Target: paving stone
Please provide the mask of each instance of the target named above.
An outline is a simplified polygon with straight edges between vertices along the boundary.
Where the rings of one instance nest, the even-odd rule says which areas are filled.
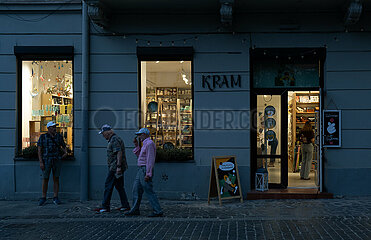
[[[166,217],[160,218],[147,218],[146,215],[150,214],[152,210],[146,202],[141,206],[141,217],[126,217],[118,211],[105,214],[96,214],[91,210],[100,205],[98,201],[80,202],[64,200],[64,204],[57,206],[50,203],[42,207],[37,206],[37,201],[0,201],[0,239],[7,239],[38,239],[178,239],[297,239],[371,239],[371,197],[358,198],[329,199],[315,200],[266,200],[246,201],[242,203],[232,201],[219,206],[217,200],[208,205],[206,201],[161,201]],[[119,205],[119,201],[113,201],[112,209]]]

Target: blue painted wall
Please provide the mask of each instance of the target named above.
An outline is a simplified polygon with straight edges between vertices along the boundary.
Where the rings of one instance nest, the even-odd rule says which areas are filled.
[[[99,34],[105,30],[92,27],[91,43],[89,136],[82,136],[81,129],[81,15],[80,5],[72,5],[40,22],[21,22],[0,13],[0,63],[0,157],[0,198],[38,198],[41,191],[41,182],[38,162],[14,161],[16,101],[16,59],[13,53],[13,46],[73,46],[75,50],[74,62],[75,120],[75,160],[65,162],[62,167],[61,184],[61,196],[79,199],[80,185],[80,160],[81,138],[89,137],[90,171],[89,192],[92,199],[101,199],[106,171],[105,149],[106,141],[97,134],[97,129],[103,121],[114,121],[114,129],[126,142],[129,169],[125,176],[127,192],[131,197],[131,184],[136,172],[136,160],[132,152],[132,140],[136,125],[128,122],[127,114],[138,110],[138,82],[136,46],[146,47],[149,39],[153,47],[161,41],[164,46],[185,46],[192,46],[195,51],[193,66],[195,126],[195,157],[192,163],[167,163],[155,164],[155,187],[161,197],[181,199],[194,196],[207,199],[211,156],[236,155],[244,194],[250,190],[250,134],[249,127],[242,129],[221,128],[218,124],[206,127],[199,124],[204,112],[214,116],[221,111],[229,111],[236,117],[250,111],[250,74],[249,47],[264,48],[327,47],[327,56],[325,64],[325,93],[324,104],[326,109],[342,109],[343,144],[341,149],[332,149],[324,152],[324,186],[327,191],[341,195],[371,195],[371,188],[367,185],[371,180],[371,146],[368,140],[371,130],[371,108],[369,98],[371,91],[371,33],[357,29],[346,33],[338,15],[324,13],[315,15],[315,20],[299,15],[302,25],[299,31],[281,31],[276,20],[283,16],[279,14],[272,15],[238,16],[236,23],[236,34],[218,32],[219,20],[207,16],[189,17],[180,24],[178,16],[166,16],[154,20],[132,16],[116,16],[112,26],[113,31],[128,33],[127,37]],[[201,81],[204,74],[230,74],[242,76],[242,87],[228,91],[220,90],[210,92],[202,87]],[[371,29],[370,15],[365,14],[360,23],[364,29]],[[19,9],[28,10],[24,17],[36,16],[36,12],[23,4]],[[170,33],[163,36],[154,33]]]

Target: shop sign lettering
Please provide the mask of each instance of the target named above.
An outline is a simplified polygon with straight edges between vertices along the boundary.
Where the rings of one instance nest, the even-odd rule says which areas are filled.
[[[214,91],[215,88],[234,88],[236,87],[241,88],[241,75],[202,75],[202,86],[203,88],[207,88],[211,91]]]

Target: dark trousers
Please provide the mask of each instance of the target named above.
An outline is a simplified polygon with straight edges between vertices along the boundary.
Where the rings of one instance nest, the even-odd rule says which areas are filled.
[[[278,145],[278,141],[275,137],[274,141],[273,139],[271,143],[270,141],[271,151],[271,153],[269,154],[274,155],[276,154],[277,147]],[[270,163],[275,163],[275,158],[270,158]]]
[[[121,202],[121,206],[126,208],[130,208],[128,201],[126,193],[124,187],[124,180],[123,176],[122,176],[118,178],[115,177],[115,172],[111,171],[109,171],[106,179],[105,184],[104,198],[101,206],[107,209],[110,209],[110,203],[113,191],[114,186],[115,187],[119,194]]]

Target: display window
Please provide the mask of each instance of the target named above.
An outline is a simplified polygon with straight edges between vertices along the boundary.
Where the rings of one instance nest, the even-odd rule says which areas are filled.
[[[191,159],[193,155],[193,113],[192,108],[193,104],[191,61],[141,61],[141,116],[140,125],[145,127],[150,130],[152,140],[156,143],[157,149],[158,161],[178,161]]]
[[[47,132],[46,126],[49,121],[53,121],[58,124],[57,130],[63,137],[70,154],[73,153],[73,98],[73,64],[71,60],[22,60],[20,64],[21,70],[21,112],[19,116],[21,119],[21,147],[23,152],[27,148],[31,148],[36,146],[40,135]]]

